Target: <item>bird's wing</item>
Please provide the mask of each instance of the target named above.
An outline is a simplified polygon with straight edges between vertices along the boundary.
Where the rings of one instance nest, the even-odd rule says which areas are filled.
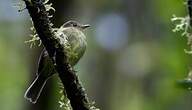
[[[39,58],[38,65],[38,69],[37,74],[42,71],[42,70],[44,67],[45,66],[47,57],[49,58],[48,54],[45,48],[44,48],[41,53]]]

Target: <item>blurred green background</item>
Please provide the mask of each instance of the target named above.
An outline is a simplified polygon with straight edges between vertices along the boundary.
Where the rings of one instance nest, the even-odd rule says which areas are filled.
[[[76,67],[75,67],[90,99],[96,102],[96,106],[103,110],[192,110],[192,93],[181,89],[176,86],[176,81],[186,77],[188,72],[192,67],[191,56],[184,53],[184,49],[188,49],[186,38],[180,37],[180,33],[173,33],[174,24],[170,20],[173,14],[180,16],[185,16],[186,12],[184,0],[51,0],[56,10],[52,21],[55,27],[58,27],[68,20],[76,20],[82,23],[89,23],[92,27],[84,32],[87,36],[88,46],[87,50],[84,56]],[[31,48],[23,42],[29,39],[31,23],[27,10],[25,10],[20,13],[16,11],[20,8],[13,7],[21,2],[17,0],[0,0],[0,110],[62,110],[59,106],[58,102],[59,98],[59,88],[57,83],[58,79],[57,77],[52,78],[47,84],[37,104],[33,105],[26,101],[23,97],[25,91],[34,78],[37,67],[38,57],[42,48],[43,47]]]

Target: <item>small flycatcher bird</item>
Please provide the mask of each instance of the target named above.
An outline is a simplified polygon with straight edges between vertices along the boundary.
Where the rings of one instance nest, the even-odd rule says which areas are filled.
[[[69,21],[65,23],[57,30],[57,33],[61,38],[66,39],[67,43],[68,44],[63,43],[64,47],[67,47],[65,50],[67,54],[67,63],[68,61],[70,65],[73,66],[78,62],[83,55],[86,49],[87,42],[86,41],[86,37],[82,31],[87,28],[91,26],[87,24],[85,25],[83,25],[81,24],[76,21]],[[25,93],[24,97],[28,100],[33,103],[36,103],[42,91],[44,86],[45,86],[46,82],[53,74],[57,73],[54,67],[54,64],[51,63],[51,59],[50,59],[46,50],[44,49],[41,54],[39,60],[38,68],[37,72],[36,77]]]

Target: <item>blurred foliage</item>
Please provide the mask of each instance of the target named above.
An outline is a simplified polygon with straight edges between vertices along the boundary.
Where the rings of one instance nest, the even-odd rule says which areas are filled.
[[[13,30],[20,27],[21,27],[20,23],[8,22],[4,21],[6,22],[0,22],[0,82],[1,80],[0,87],[0,105],[2,110],[19,110],[23,109],[23,95],[25,84],[27,80],[28,66],[27,68],[26,53],[22,50],[24,50],[23,46],[22,37],[19,36],[22,34],[17,34],[18,30]]]

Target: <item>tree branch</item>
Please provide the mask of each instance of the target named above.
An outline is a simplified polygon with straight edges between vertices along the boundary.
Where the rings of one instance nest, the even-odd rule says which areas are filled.
[[[188,12],[190,19],[190,26],[192,26],[192,0],[188,0],[187,3],[188,8]]]
[[[60,42],[59,37],[54,32],[45,7],[42,1],[44,0],[24,0],[25,3],[29,13],[31,17],[35,28],[38,35],[47,51],[48,51],[49,56],[52,60],[53,64],[56,64],[56,69],[59,74],[59,76],[64,86],[67,96],[70,101],[73,110],[91,110],[91,105],[88,100],[88,98],[82,86],[79,82],[78,78],[75,72],[67,62],[66,59],[66,53],[62,50],[64,50],[64,48]],[[52,58],[56,55],[56,59]]]

